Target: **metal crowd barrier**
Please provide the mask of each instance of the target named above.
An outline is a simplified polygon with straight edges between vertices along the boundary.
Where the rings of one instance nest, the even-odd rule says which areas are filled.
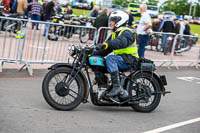
[[[98,30],[96,37],[95,44],[97,44],[102,43],[108,39],[108,38],[112,33],[111,28],[107,27],[100,27]]]
[[[47,22],[35,21],[21,20],[24,24],[20,27],[21,33],[25,36],[18,38],[14,36],[9,36],[7,31],[1,31],[0,38],[4,43],[0,45],[0,52],[1,50],[0,59],[0,71],[2,71],[3,63],[12,61],[15,63],[20,63],[27,67],[30,74],[32,74],[31,64],[50,64],[62,62],[67,62],[70,58],[68,55],[68,46],[71,44],[82,45],[89,45],[94,43],[95,37],[97,31],[95,27],[77,26],[79,25],[60,24]],[[32,23],[39,23],[39,30],[32,29]],[[5,19],[10,20],[20,21],[20,19],[7,18]],[[46,25],[47,27],[47,31],[45,37],[43,34]],[[26,22],[26,28],[24,25]]]
[[[19,39],[16,38],[15,34],[17,29],[20,30],[22,30],[23,25],[23,21],[22,21],[19,19],[10,18],[4,17],[0,17],[0,72],[2,72],[3,63],[6,62],[11,63],[15,63],[19,61],[19,58],[21,50],[22,44],[21,46],[23,40]]]
[[[157,53],[158,51],[157,56],[152,56],[151,59],[155,61],[153,62],[158,62],[159,64],[160,62],[159,67],[163,66],[167,64],[168,68],[170,69],[171,60],[169,55],[170,55],[174,40],[174,39],[176,35],[175,33],[170,33],[158,32],[154,32],[150,35],[149,46],[148,44],[147,48],[150,47],[150,49],[156,51]]]
[[[189,66],[194,65],[198,70],[198,66],[200,61],[200,48],[194,46],[198,43],[199,36],[197,35],[185,35],[179,34],[175,37],[170,58],[171,62],[170,64],[174,64],[177,70],[178,69],[180,68],[176,65],[176,63],[181,62],[188,62],[190,63]],[[192,58],[190,59],[186,58],[188,57]]]

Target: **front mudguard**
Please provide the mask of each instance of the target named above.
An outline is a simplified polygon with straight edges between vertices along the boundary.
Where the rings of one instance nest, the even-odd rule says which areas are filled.
[[[171,93],[168,91],[166,91],[165,87],[167,84],[167,83],[166,79],[164,75],[158,75],[157,73],[149,71],[142,71],[142,72],[138,70],[139,71],[135,71],[128,76],[130,78],[133,76],[137,76],[136,75],[143,72],[144,74],[144,72],[148,73],[153,74],[153,76],[158,82],[160,86],[162,92],[161,92],[163,95],[164,97],[166,93]],[[126,79],[125,82],[126,86],[129,81],[128,77],[127,79],[126,77]]]
[[[86,77],[82,71],[80,71],[79,74],[81,78],[82,82],[83,80],[84,88],[84,96],[82,102],[85,103],[87,102],[88,94],[89,96],[89,92],[88,89],[89,91],[89,86],[88,81]],[[73,68],[72,64],[68,63],[58,63],[53,65],[49,68],[47,69],[50,70],[55,70],[56,68],[63,67]]]

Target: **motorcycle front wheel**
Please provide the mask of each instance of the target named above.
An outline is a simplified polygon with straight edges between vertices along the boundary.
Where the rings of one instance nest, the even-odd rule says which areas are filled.
[[[137,76],[132,76],[132,80],[133,78],[134,82],[129,82],[128,85],[129,95],[133,100],[134,98],[135,102],[131,107],[135,110],[139,112],[151,112],[156,109],[157,106],[159,105],[161,97],[161,89],[159,84],[157,80],[152,74],[153,73],[144,72],[142,72],[136,75]]]
[[[42,90],[42,91],[44,98],[49,105],[54,108],[58,110],[62,110],[67,111],[72,110],[78,106],[81,102],[84,94],[83,83],[79,75],[76,76],[68,86],[67,84],[67,80],[68,82],[70,78],[74,78],[72,77],[74,76],[70,75],[72,70],[71,68],[63,67],[59,67],[61,68],[57,68],[54,70],[49,71],[46,75],[43,81]]]

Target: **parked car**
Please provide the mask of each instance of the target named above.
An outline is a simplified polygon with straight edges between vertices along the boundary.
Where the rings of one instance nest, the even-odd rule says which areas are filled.
[[[86,9],[90,10],[88,9],[91,9],[91,7],[90,3],[86,0],[76,0],[76,1],[72,3],[72,7],[75,8]]]
[[[192,20],[191,18],[190,23],[195,24],[196,24],[200,25],[200,17],[192,17]]]
[[[110,8],[112,11],[123,10],[123,9],[124,8],[119,5],[112,5],[112,7]]]
[[[70,0],[59,0],[58,4],[59,4],[64,7],[68,7],[66,6],[70,5]]]
[[[139,12],[140,8],[140,4],[134,3],[129,3],[128,6],[129,11],[130,10],[132,15],[135,16],[140,16],[140,10]]]
[[[162,13],[163,17],[166,17],[167,16],[172,18],[176,18],[176,14],[174,12],[170,11],[165,11],[164,13],[163,11],[163,15]]]
[[[147,11],[152,18],[157,18],[159,14],[159,10],[158,6],[147,5]]]

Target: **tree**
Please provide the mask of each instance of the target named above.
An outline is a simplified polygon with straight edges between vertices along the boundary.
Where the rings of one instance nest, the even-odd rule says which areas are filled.
[[[166,0],[162,6],[164,7],[161,7],[165,10],[163,11],[172,11],[176,13],[178,15],[189,14],[190,2],[189,4],[188,0],[167,0],[167,2]]]
[[[147,5],[153,5],[157,6],[159,2],[159,0],[148,0]]]

